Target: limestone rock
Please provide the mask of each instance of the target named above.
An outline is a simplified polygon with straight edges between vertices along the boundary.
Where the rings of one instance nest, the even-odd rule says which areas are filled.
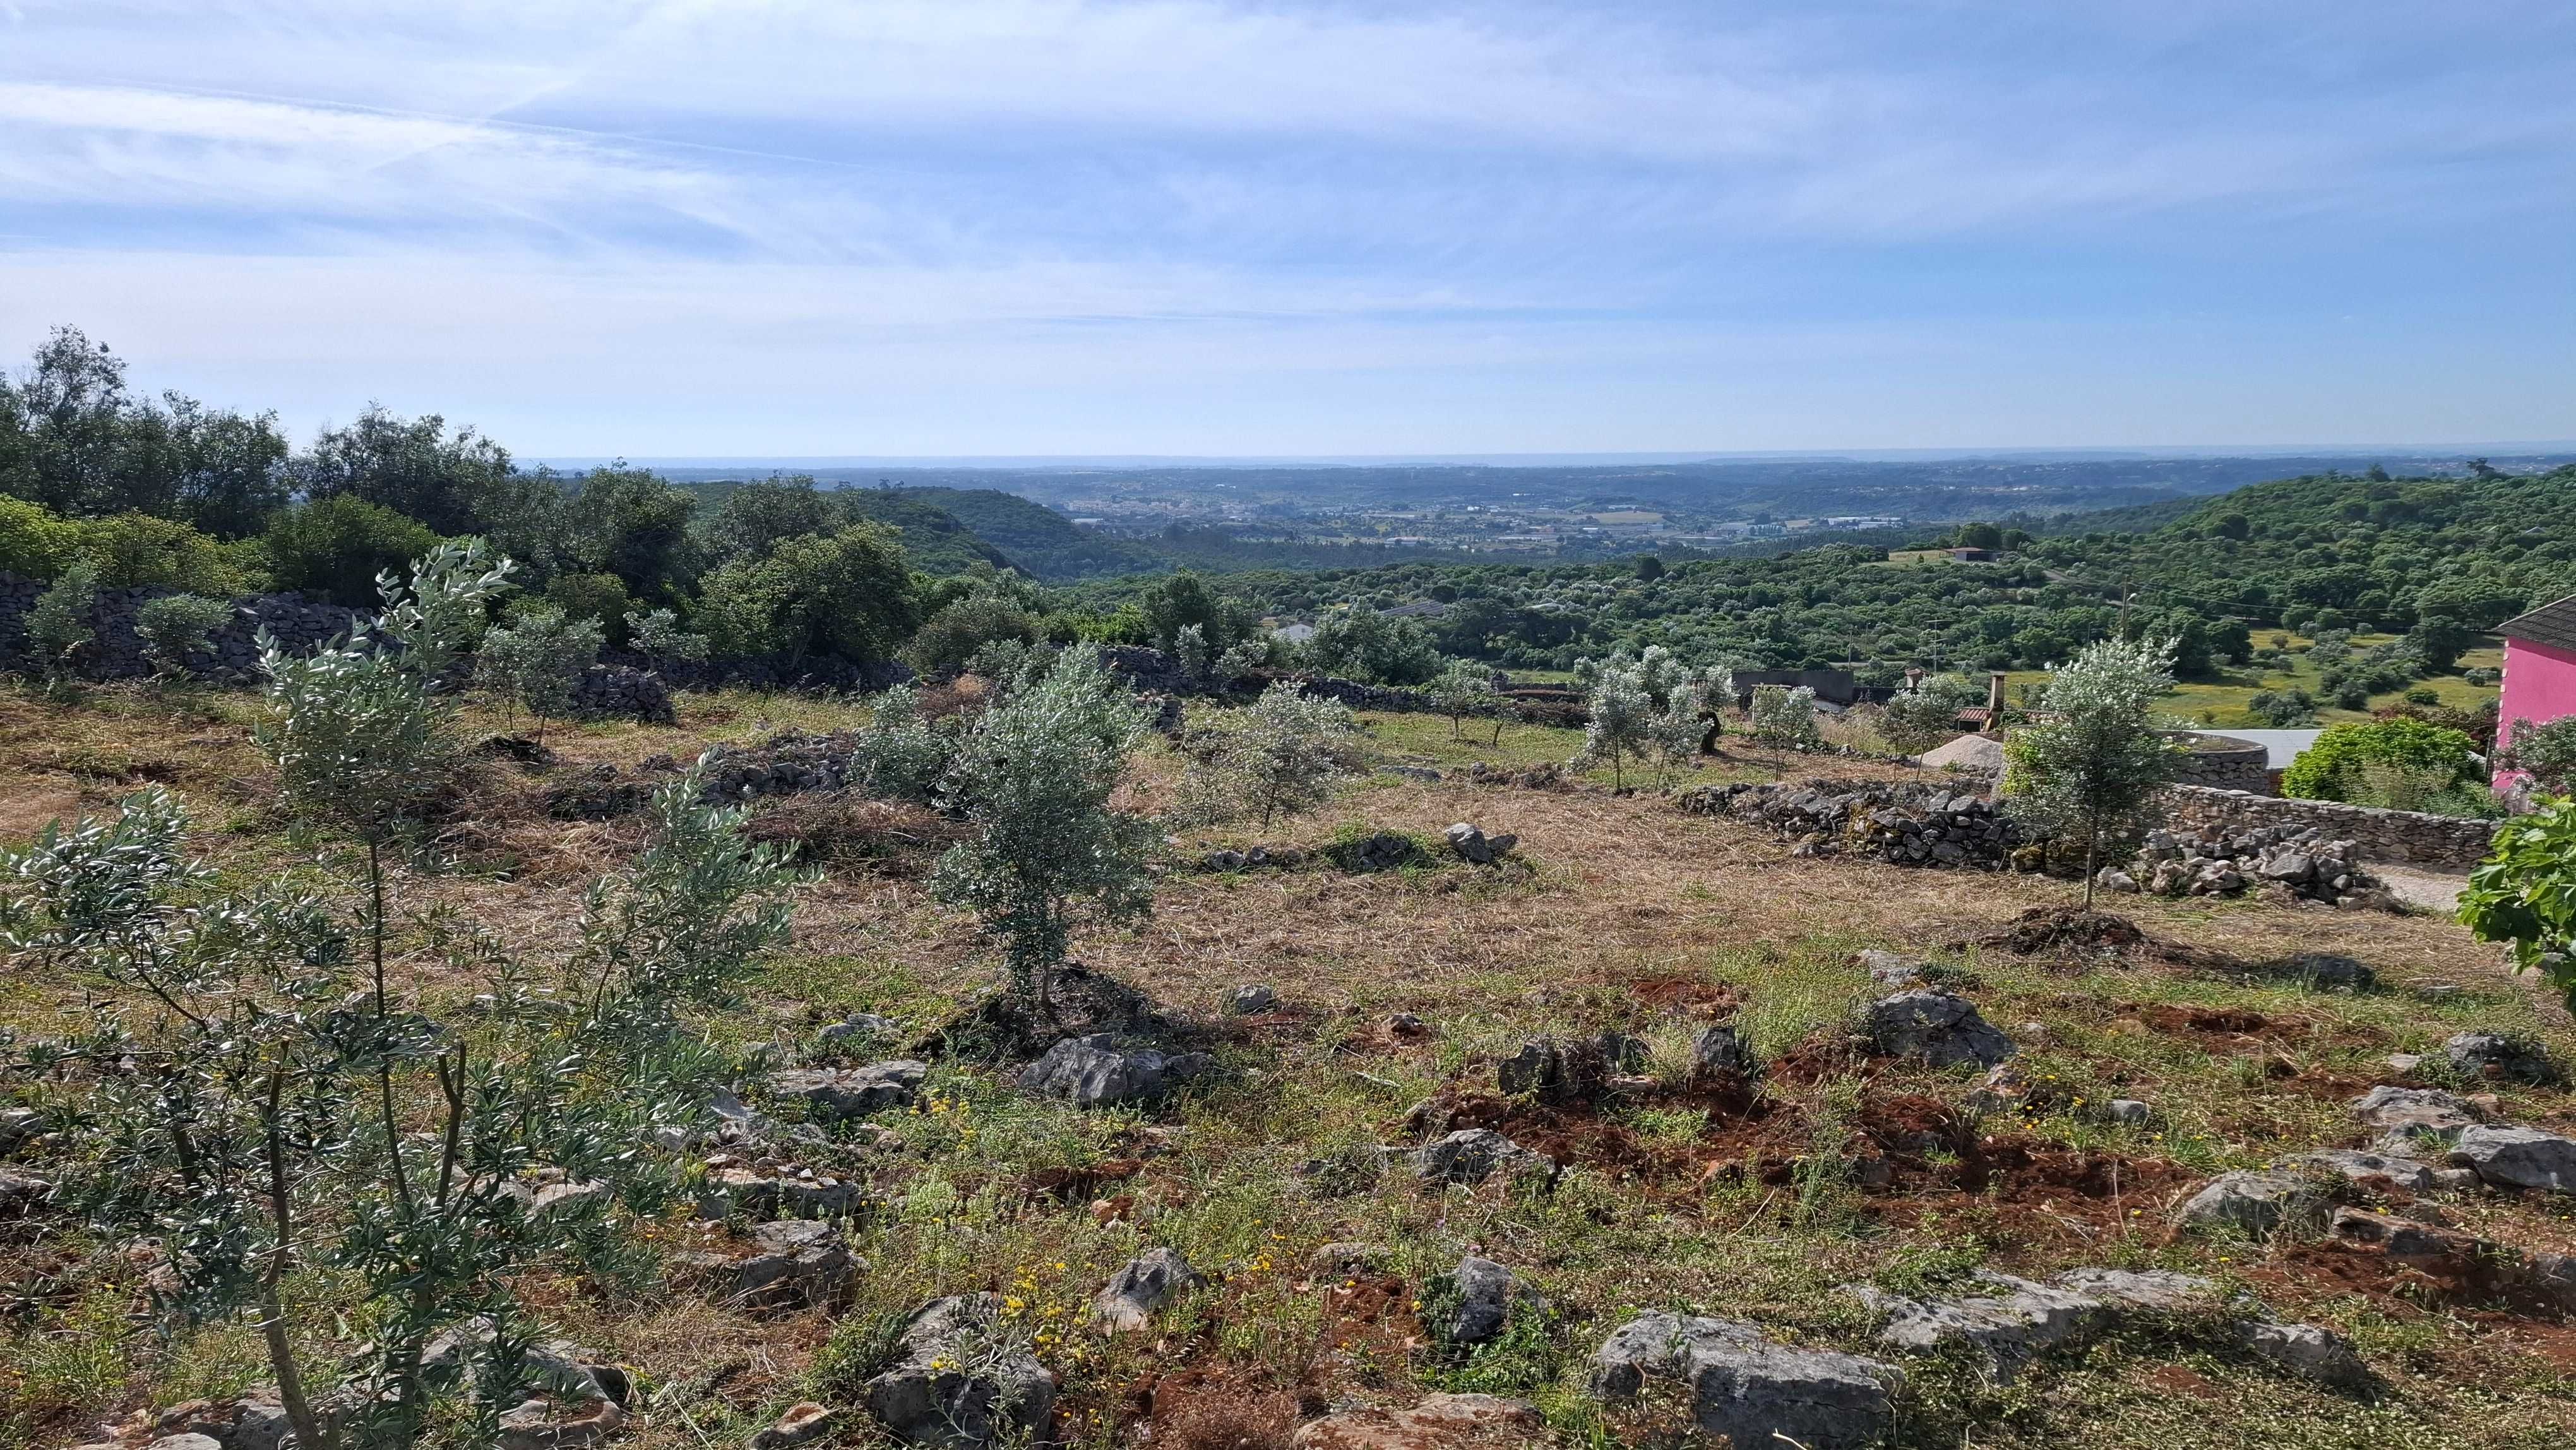
[[[1866,971],[1874,984],[1890,990],[1900,990],[1924,984],[1929,980],[1928,973],[1929,963],[1884,949],[1870,948],[1856,952],[1852,962]]]
[[[1318,1281],[1338,1281],[1384,1272],[1392,1256],[1384,1246],[1358,1242],[1333,1242],[1319,1247],[1309,1257],[1307,1271],[1310,1277]]]
[[[1692,1424],[1703,1433],[1728,1436],[1738,1446],[1771,1446],[1784,1440],[1815,1450],[1856,1450],[1879,1443],[1893,1425],[1890,1391],[1904,1380],[1893,1366],[1840,1352],[1783,1346],[1766,1338],[1757,1326],[1739,1321],[1656,1312],[1638,1316],[1611,1333],[1596,1356],[1590,1382],[1595,1395],[1624,1401],[1640,1394],[1649,1378],[1675,1380],[1687,1389]]]
[[[2016,1052],[2011,1040],[1985,1020],[1969,1000],[1947,992],[1919,989],[1894,994],[1871,1005],[1866,1011],[1865,1030],[1876,1050],[1883,1055],[1913,1057],[1938,1068],[1968,1061],[1991,1068]]]
[[[2385,1147],[2399,1148],[2401,1157],[2406,1147],[2421,1142],[2453,1142],[2463,1130],[2482,1123],[2486,1116],[2477,1106],[2454,1094],[2437,1089],[2410,1088],[2382,1084],[2351,1101],[2352,1110],[2364,1125],[2383,1130]]]
[[[2105,1117],[2113,1123],[2130,1126],[2142,1125],[2150,1121],[2154,1115],[2152,1105],[2140,1100],[2115,1098],[2108,1101],[2105,1108]]]
[[[1500,1172],[1511,1178],[1534,1177],[1552,1179],[1557,1166],[1552,1160],[1523,1147],[1494,1130],[1480,1128],[1454,1131],[1409,1155],[1416,1175],[1426,1181],[1447,1184],[1476,1185]]]
[[[2576,1193],[2576,1140],[2527,1128],[2479,1126],[2463,1129],[2449,1155],[2452,1165],[2472,1169],[2483,1183],[2497,1187]]]
[[[1117,1270],[1095,1298],[1094,1312],[1098,1322],[1115,1331],[1144,1330],[1152,1314],[1174,1295],[1202,1285],[1207,1281],[1176,1250],[1159,1246],[1134,1259]]]
[[[929,1071],[926,1063],[907,1059],[881,1062],[855,1069],[803,1068],[785,1070],[773,1076],[771,1087],[779,1095],[803,1100],[816,1121],[854,1121],[886,1109],[911,1105],[916,1099]]]
[[[2375,1378],[2349,1341],[2333,1331],[2315,1325],[2254,1321],[2241,1330],[2243,1346],[2257,1359],[2283,1373],[2333,1389],[2356,1391],[2370,1388]]]
[[[1748,1041],[1733,1026],[1720,1024],[1703,1029],[1694,1041],[1692,1056],[1692,1078],[1703,1081],[1719,1078],[1733,1078],[1749,1083],[1761,1076],[1761,1064]]]
[[[2543,1043],[2515,1035],[2486,1032],[2464,1032],[2450,1037],[2444,1044],[2443,1052],[2454,1068],[2470,1078],[2488,1077],[2543,1085],[2557,1080],[2558,1070]]]
[[[1480,1394],[1434,1394],[1409,1409],[1365,1407],[1344,1410],[1301,1426],[1290,1442],[1294,1450],[1521,1450],[1548,1442],[1545,1420],[1534,1406],[1521,1401]]]
[[[1517,846],[1517,837],[1513,835],[1488,836],[1480,827],[1460,821],[1449,826],[1443,832],[1444,839],[1456,855],[1471,864],[1488,865],[1496,863]]]
[[[901,1442],[949,1450],[985,1450],[1042,1436],[1050,1425],[1056,1384],[1044,1366],[1000,1332],[994,1295],[978,1294],[934,1300],[915,1313],[898,1338],[902,1359],[866,1383],[866,1402],[871,1412]]]
[[[721,1279],[729,1302],[747,1306],[773,1308],[826,1303],[835,1296],[855,1271],[856,1263],[836,1222],[790,1218],[761,1224],[751,1231],[752,1246],[745,1253],[697,1255],[692,1265]]]
[[[2258,1240],[2279,1233],[2301,1233],[2323,1226],[2333,1198],[2318,1179],[2301,1170],[2236,1170],[2213,1179],[2184,1204],[2180,1216],[2186,1224],[2228,1224]]]
[[[2431,1191],[2435,1186],[2432,1167],[2418,1160],[2366,1151],[2346,1150],[2328,1150],[2303,1155],[2300,1162],[2340,1176],[2355,1183],[2367,1183],[2375,1179],[2383,1179],[2406,1192],[2418,1194]]]
[[[1104,1106],[1152,1100],[1213,1069],[1214,1059],[1203,1053],[1168,1054],[1146,1047],[1121,1048],[1115,1035],[1103,1033],[1062,1039],[1020,1073],[1017,1081],[1024,1090],[1069,1100],[1081,1107]]]
[[[1500,1263],[1473,1255],[1463,1257],[1449,1278],[1455,1298],[1454,1307],[1432,1329],[1452,1345],[1470,1346],[1486,1343],[1502,1335],[1516,1304],[1543,1306],[1544,1302],[1526,1282]]]
[[[1236,1015],[1257,1015],[1271,1011],[1278,1004],[1278,995],[1274,989],[1265,984],[1247,984],[1231,990],[1226,999],[1226,1012]]]

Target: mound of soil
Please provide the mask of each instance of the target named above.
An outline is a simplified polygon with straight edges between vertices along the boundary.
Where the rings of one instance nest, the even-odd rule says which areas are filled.
[[[2035,907],[2020,914],[2006,929],[1975,939],[1978,946],[2001,947],[2023,957],[2061,951],[2119,951],[2150,945],[2149,937],[2131,921],[2115,914],[2070,906]]]
[[[1139,1043],[1172,1044],[1190,1034],[1141,990],[1076,963],[1068,963],[1053,975],[1044,1004],[1007,989],[989,994],[935,1028],[915,1045],[914,1052],[996,1061],[1034,1058],[1063,1038],[1106,1032]]]

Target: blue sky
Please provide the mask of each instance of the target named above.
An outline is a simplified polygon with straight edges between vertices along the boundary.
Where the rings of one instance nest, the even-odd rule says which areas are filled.
[[[1239,4],[1216,0],[702,0],[698,3],[0,0],[0,349],[16,357],[59,321],[110,341],[146,383],[278,410],[300,431],[368,402],[447,413],[536,455],[1353,454],[2479,441],[2576,437],[2576,7],[2505,0],[2142,0]]]

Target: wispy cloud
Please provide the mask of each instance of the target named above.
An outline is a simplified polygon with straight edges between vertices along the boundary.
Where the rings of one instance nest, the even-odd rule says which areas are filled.
[[[0,250],[0,344],[19,345],[48,322],[118,316],[131,354],[190,334],[126,302],[192,270],[284,310],[262,337],[365,346],[265,278],[301,273],[421,354],[483,320],[455,357],[559,355],[676,380],[742,341],[735,368],[1017,387],[1064,366],[1137,379],[1414,368],[1481,385],[1606,398],[1626,357],[1690,369],[1742,346],[1835,355],[1891,378],[1965,337],[2071,317],[2114,344],[2221,293],[2293,330],[2384,308],[2537,327],[2566,303],[2504,302],[2549,284],[2544,239],[2569,225],[2576,12],[2532,0],[2047,3],[1837,0],[1710,6],[1703,0],[1450,0],[510,0],[18,0],[0,14]],[[906,359],[898,378],[852,364],[859,347]]]

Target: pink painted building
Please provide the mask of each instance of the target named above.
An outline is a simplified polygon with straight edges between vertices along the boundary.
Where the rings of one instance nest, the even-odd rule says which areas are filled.
[[[2576,596],[2570,596],[2506,622],[2499,628],[2506,640],[2499,712],[2498,746],[2507,746],[2517,720],[2540,724],[2576,713]],[[2493,783],[2500,789],[2508,784],[2511,773],[2499,772]]]

